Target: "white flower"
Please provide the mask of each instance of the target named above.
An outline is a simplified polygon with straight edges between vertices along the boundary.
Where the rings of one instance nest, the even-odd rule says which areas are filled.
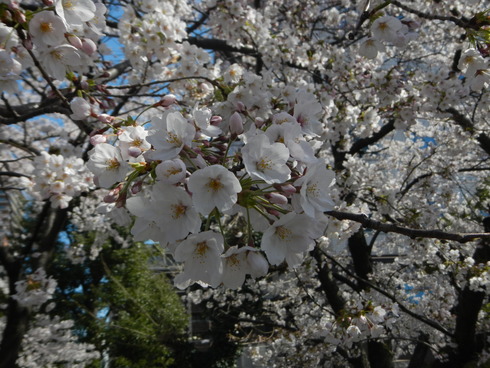
[[[63,80],[67,71],[67,67],[72,66],[77,66],[81,64],[81,58],[79,52],[75,47],[67,44],[56,46],[56,47],[44,49],[41,53],[39,58],[43,66],[46,70],[48,74],[58,80]]]
[[[79,97],[75,97],[70,103],[70,107],[73,112],[73,114],[69,116],[75,120],[82,120],[90,116],[92,108],[91,104],[83,98]]]
[[[29,31],[33,38],[34,43],[43,46],[47,45],[56,46],[65,42],[65,34],[67,30],[61,18],[51,11],[43,11],[34,15],[29,23]]]
[[[232,64],[223,74],[224,82],[228,84],[233,83],[238,83],[243,73],[243,69],[240,65],[236,64]]]
[[[211,231],[207,231],[195,235],[191,235],[185,240],[178,245],[175,251],[174,257],[177,261],[184,262],[184,271],[175,277],[174,281],[176,286],[182,289],[188,286],[192,282],[201,282],[215,287],[219,285],[221,281],[221,276],[223,267],[221,255],[224,249],[223,238],[221,234]]]
[[[185,238],[189,233],[195,233],[199,232],[201,225],[201,218],[192,205],[192,201],[190,196],[184,189],[163,183],[160,183],[153,186],[152,197],[153,200],[151,204],[155,209],[153,212],[158,214],[154,219],[159,226],[163,236],[157,239],[162,243],[171,243]]]
[[[202,133],[210,137],[217,137],[222,132],[220,128],[211,124],[211,120],[212,114],[211,110],[207,108],[198,108],[198,104],[196,104],[192,112],[193,117],[196,125]]]
[[[158,241],[166,236],[155,221],[159,218],[158,210],[151,204],[153,203],[149,198],[141,196],[136,196],[126,199],[126,207],[129,212],[136,216],[135,222],[131,229],[131,233],[136,241],[145,241],[149,240]],[[166,242],[162,242],[161,245],[165,247]]]
[[[373,23],[371,27],[371,31],[374,38],[378,40],[392,42],[396,39],[397,35],[397,31],[402,28],[402,24],[399,19],[392,16],[383,16],[376,19]]]
[[[320,212],[324,212],[332,209],[334,204],[330,196],[330,187],[335,183],[335,174],[332,170],[327,170],[325,163],[322,159],[308,167],[305,175],[294,182],[294,186],[301,187],[299,194],[295,194],[294,196],[299,198],[299,202],[301,207],[307,215],[314,218]]]
[[[268,268],[268,263],[258,249],[247,246],[239,248],[236,246],[232,246],[222,255],[223,261],[223,267],[222,282],[224,286],[233,289],[239,288],[245,280],[246,274],[250,274],[253,278],[264,276],[267,274]]]
[[[458,68],[463,71],[466,69],[465,75],[473,75],[480,69],[485,69],[486,66],[485,61],[481,55],[478,50],[472,48],[467,50],[462,54],[458,63]]]
[[[90,171],[97,177],[98,183],[101,187],[108,188],[112,186],[112,185],[125,179],[130,167],[124,160],[119,149],[118,148],[106,143],[100,143],[93,148],[89,153],[90,159],[86,164]]]
[[[186,173],[186,167],[183,161],[179,159],[175,159],[173,160],[168,160],[164,161],[158,165],[155,169],[155,174],[156,172],[157,179],[165,183],[171,184],[175,184],[181,182],[185,179]]]
[[[215,207],[220,211],[225,211],[230,209],[237,201],[237,195],[242,189],[240,183],[234,174],[221,165],[212,165],[196,171],[190,176],[188,183],[188,187],[192,194],[192,200],[196,209],[203,215],[208,215]]]
[[[147,141],[152,144],[155,150],[150,156],[154,159],[165,160],[175,159],[185,145],[190,146],[194,137],[196,132],[194,126],[188,123],[186,119],[178,112],[168,112],[161,118],[152,118],[152,124],[155,128],[150,131]]]
[[[246,145],[242,148],[243,160],[246,170],[253,179],[261,179],[270,184],[277,183],[281,183],[287,181],[290,177],[290,170],[286,164],[289,158],[289,150],[283,143],[271,143],[268,137],[262,133],[249,139]]]
[[[314,154],[312,146],[307,142],[303,136],[302,129],[298,123],[285,122],[279,125],[275,124],[270,126],[265,133],[272,141],[285,144],[289,150],[291,157],[304,163],[311,163],[316,161],[317,159]]]
[[[324,223],[311,218],[303,214],[296,214],[292,212],[283,216],[265,231],[262,238],[261,249],[265,252],[269,262],[273,265],[279,265],[285,260],[291,268],[299,266],[303,259],[304,253],[312,249],[315,244],[315,239],[319,238],[323,233],[325,225]]]
[[[129,159],[129,157],[135,158],[139,156],[144,152],[150,149],[151,145],[145,140],[148,134],[147,130],[140,126],[129,126],[131,127],[126,127],[122,134],[119,137],[120,144],[120,148],[124,158]]]
[[[322,113],[322,107],[320,103],[316,100],[315,96],[309,93],[305,93],[305,94],[298,96],[298,100],[294,106],[294,111],[293,115],[296,120],[300,125],[304,134],[313,137],[323,134],[323,129],[322,124],[318,118]]]
[[[55,8],[58,15],[64,19],[67,25],[72,26],[81,26],[85,22],[89,21],[93,18],[95,14],[96,8],[95,4],[90,0],[57,0]]]
[[[385,49],[383,44],[377,40],[372,38],[370,38],[366,40],[360,45],[359,51],[359,55],[363,56],[369,59],[375,59],[378,53],[384,51],[384,48]]]
[[[222,282],[224,286],[232,289],[236,289],[240,287],[245,280],[246,274],[251,273],[250,266],[248,262],[247,255],[247,251],[255,249],[247,246],[240,248],[236,246],[232,246],[222,255],[223,261],[223,267]]]

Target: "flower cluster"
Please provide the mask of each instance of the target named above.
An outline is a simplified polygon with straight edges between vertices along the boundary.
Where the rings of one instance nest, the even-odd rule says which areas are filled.
[[[412,30],[418,26],[415,22],[403,22],[395,17],[386,15],[375,19],[371,26],[371,37],[365,40],[360,47],[359,54],[373,60],[379,52],[383,52],[385,48],[383,41],[394,45],[398,47],[403,47],[410,41],[416,38],[416,33]]]
[[[42,269],[38,269],[24,280],[16,282],[16,293],[12,297],[25,307],[29,307],[38,308],[47,301],[50,300],[55,290],[57,284],[55,280],[50,277],[48,278],[45,271]]]
[[[73,156],[69,157],[65,157],[61,155],[51,154],[44,151],[34,159],[34,171],[36,174],[33,179],[34,181],[33,191],[40,193],[42,199],[49,199],[53,207],[66,208],[73,197],[77,196],[81,193],[88,190],[93,186],[92,181],[92,176],[85,167],[82,159]]]
[[[111,190],[105,198],[105,203],[115,203],[117,209],[125,206],[136,219],[131,231],[136,240],[145,241],[151,239],[167,247],[177,260],[184,263],[184,271],[174,279],[178,287],[185,287],[194,281],[215,287],[221,284],[233,288],[241,286],[247,274],[253,277],[265,275],[269,265],[279,265],[285,261],[291,269],[300,265],[306,252],[310,251],[326,229],[326,219],[323,213],[335,206],[329,193],[336,177],[323,160],[316,158],[310,139],[315,136],[305,118],[310,116],[305,113],[298,113],[297,117],[284,111],[271,115],[267,121],[247,121],[247,111],[235,111],[226,123],[220,116],[213,115],[209,109],[196,106],[186,119],[178,110],[168,109],[162,114],[152,117],[148,131],[131,119],[120,122],[111,145],[108,133],[103,140],[93,140],[96,145],[89,154],[90,158],[87,166],[94,174],[96,184]],[[302,111],[296,104],[295,112]]]

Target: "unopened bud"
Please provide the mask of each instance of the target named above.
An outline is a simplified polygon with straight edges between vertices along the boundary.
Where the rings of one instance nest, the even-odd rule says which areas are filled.
[[[82,42],[82,46],[81,48],[86,54],[90,56],[94,54],[97,49],[97,44],[96,46],[95,42],[88,38],[84,38],[81,42]]]
[[[44,0],[42,1],[44,5],[49,7],[54,5],[54,0]]]
[[[263,126],[265,121],[263,121],[265,120],[259,117],[256,117],[254,121],[255,124],[257,128],[259,128]]]
[[[133,146],[131,147],[129,147],[128,152],[129,156],[136,158],[137,157],[141,155],[142,151],[140,148]]]
[[[268,207],[267,212],[270,214],[277,217],[280,217],[280,212],[274,209],[269,208]]]
[[[210,124],[214,126],[216,126],[220,125],[222,121],[222,117],[220,116],[212,116],[210,120]]]
[[[97,116],[98,120],[102,122],[103,123],[109,124],[110,123],[113,121],[114,121],[115,118],[107,114],[101,114]]]
[[[70,44],[78,49],[82,49],[82,42],[78,36],[74,35],[69,35],[67,38]]]
[[[23,24],[27,22],[27,20],[25,14],[21,11],[17,9],[14,9],[14,18],[18,23]],[[15,4],[17,3],[13,3],[11,4]]]
[[[270,203],[275,204],[284,205],[288,203],[288,199],[283,195],[278,193],[270,193],[266,195],[266,198],[269,199]]]
[[[292,185],[291,184],[287,184],[280,187],[280,188],[283,193],[286,197],[288,197],[296,193],[297,192],[296,188]]]
[[[105,135],[100,134],[96,134],[91,137],[90,138],[90,143],[94,146],[101,143],[106,143],[107,139]]]
[[[236,112],[231,115],[229,122],[229,126],[230,132],[234,135],[238,136],[244,132],[243,124],[243,120],[239,113],[237,112]]]
[[[154,105],[155,106],[160,106],[165,108],[169,107],[177,101],[177,100],[176,96],[172,94],[168,94],[168,95],[163,96],[159,102]]]
[[[117,200],[118,196],[114,196],[114,195],[109,194],[105,196],[104,195],[103,201],[106,203],[115,203]]]
[[[239,102],[236,102],[236,110],[239,112],[244,112],[246,111],[246,107],[241,101],[237,101]]]
[[[140,181],[136,183],[131,187],[131,192],[132,194],[136,194],[140,192],[142,190],[143,186],[143,181]]]

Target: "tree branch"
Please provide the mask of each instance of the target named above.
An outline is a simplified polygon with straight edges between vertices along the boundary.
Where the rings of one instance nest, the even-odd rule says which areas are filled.
[[[327,211],[326,214],[340,220],[349,220],[361,223],[363,227],[381,231],[387,233],[396,233],[407,236],[411,238],[431,238],[443,240],[456,241],[462,243],[464,243],[478,239],[490,239],[490,233],[452,233],[439,230],[428,230],[414,229],[400,226],[395,224],[387,223],[383,223],[369,218],[363,214],[356,214],[338,211]]]
[[[468,21],[464,19],[457,18],[453,16],[443,16],[425,13],[409,7],[400,3],[399,1],[395,0],[391,0],[391,4],[396,6],[408,12],[416,15],[421,18],[431,20],[436,20],[447,21],[452,22],[462,28],[475,28],[475,25]]]

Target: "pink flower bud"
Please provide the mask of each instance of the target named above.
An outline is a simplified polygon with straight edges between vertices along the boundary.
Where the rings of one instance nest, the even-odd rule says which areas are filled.
[[[107,141],[106,136],[105,136],[101,134],[97,134],[90,137],[90,143],[94,146],[101,143],[105,143]]]
[[[44,0],[42,1],[44,5],[49,7],[54,5],[54,0]]]
[[[27,22],[26,17],[24,13],[17,9],[15,9],[14,12],[14,18],[18,23],[23,24]],[[15,4],[14,2],[13,4]]]
[[[155,106],[161,106],[165,108],[169,107],[175,103],[176,103],[177,99],[175,95],[171,94],[170,94],[163,96],[161,99]]]
[[[97,51],[97,46],[95,43],[95,42],[88,38],[85,38],[81,40],[82,44],[81,50],[83,50],[86,54],[90,56],[95,53],[96,49]]]
[[[291,184],[287,184],[282,186],[281,185],[281,189],[283,193],[286,197],[288,197],[296,193],[297,192],[296,188],[292,185]]]
[[[259,117],[256,117],[254,122],[255,122],[256,127],[259,128],[263,126],[265,121],[263,121],[265,120]]]
[[[234,135],[238,135],[243,133],[244,131],[243,124],[243,120],[239,113],[237,112],[236,112],[231,115],[229,122],[229,126],[230,132]]]
[[[142,190],[143,186],[143,181],[139,181],[132,186],[131,191],[132,194],[136,194],[140,192]]]
[[[218,116],[212,116],[210,120],[210,124],[214,126],[218,126],[222,121],[222,117]]]
[[[115,203],[117,200],[118,196],[113,195],[109,194],[105,196],[104,195],[103,201],[106,203]]]
[[[132,146],[134,147],[129,147],[128,152],[129,156],[136,158],[137,157],[141,155],[142,151],[140,148],[136,147]]]
[[[242,112],[246,111],[246,107],[241,101],[237,101],[239,102],[236,102],[236,109],[238,112]]]
[[[280,212],[276,211],[278,210],[268,208],[267,211],[270,214],[277,217],[280,217]]]
[[[211,92],[213,91],[213,87],[208,83],[207,83],[204,82],[199,84],[199,88],[200,88],[202,92],[207,93]]]
[[[288,199],[283,195],[278,193],[271,193],[266,195],[267,196],[265,197],[269,199],[270,203],[275,204],[284,205],[288,203]]]
[[[101,114],[97,116],[98,120],[102,122],[103,123],[109,124],[110,123],[113,121],[114,121],[115,118],[107,114]]]
[[[67,38],[70,44],[78,49],[82,49],[82,42],[78,36],[74,35],[69,35]]]

